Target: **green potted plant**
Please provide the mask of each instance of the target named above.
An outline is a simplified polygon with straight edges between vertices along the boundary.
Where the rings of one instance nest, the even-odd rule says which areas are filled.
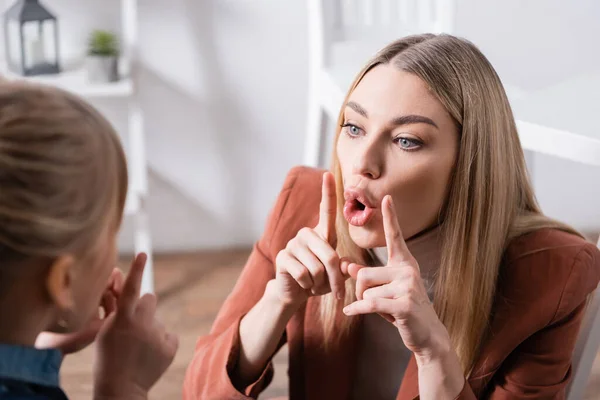
[[[119,80],[118,68],[119,48],[119,44],[117,36],[111,32],[103,30],[94,30],[90,35],[88,41],[88,48],[86,60],[86,69],[89,82],[100,83],[113,82]]]

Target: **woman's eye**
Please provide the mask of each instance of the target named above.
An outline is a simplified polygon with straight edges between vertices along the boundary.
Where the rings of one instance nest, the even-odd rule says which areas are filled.
[[[345,129],[349,136],[359,136],[361,133],[361,129],[358,127],[354,125],[350,124],[344,124],[343,127]]]
[[[413,150],[421,146],[421,144],[418,140],[403,137],[398,139],[398,143],[402,149],[409,150]]]

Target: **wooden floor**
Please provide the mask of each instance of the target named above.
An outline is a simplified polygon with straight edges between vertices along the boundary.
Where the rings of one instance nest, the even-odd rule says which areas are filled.
[[[149,398],[156,400],[181,399],[183,378],[187,365],[191,359],[197,337],[208,333],[212,322],[220,306],[233,286],[248,255],[248,250],[238,250],[207,253],[165,256],[158,256],[155,262],[155,272],[156,288],[159,299],[158,313],[165,324],[180,335],[180,348],[174,362],[165,375],[153,389]],[[93,348],[65,358],[62,370],[62,384],[70,398],[76,400],[91,399]],[[260,398],[267,399],[286,394],[286,357],[285,350],[275,358],[276,372],[274,382]],[[585,400],[600,400],[600,355],[596,360]]]

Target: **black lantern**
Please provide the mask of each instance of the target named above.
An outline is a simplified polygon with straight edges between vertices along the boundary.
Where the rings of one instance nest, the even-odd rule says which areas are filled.
[[[55,74],[60,72],[59,64],[58,31],[58,26],[56,17],[36,0],[19,0],[6,11],[4,18],[6,59],[10,70],[24,76],[48,74]]]

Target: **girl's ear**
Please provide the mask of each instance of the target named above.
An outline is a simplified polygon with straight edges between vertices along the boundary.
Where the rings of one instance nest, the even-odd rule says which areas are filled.
[[[47,292],[51,300],[59,311],[71,311],[74,305],[73,282],[75,262],[73,257],[69,255],[58,257],[49,267],[46,283]]]

